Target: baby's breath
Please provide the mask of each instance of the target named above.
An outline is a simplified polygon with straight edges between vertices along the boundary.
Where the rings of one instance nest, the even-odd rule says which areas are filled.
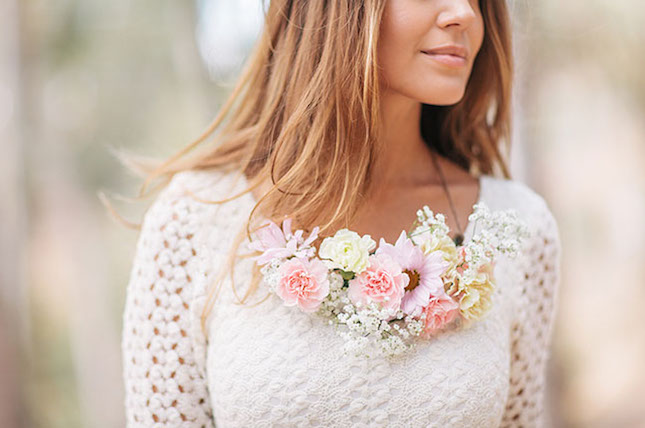
[[[328,269],[329,292],[315,313],[336,329],[344,343],[343,354],[372,358],[377,356],[394,357],[412,349],[416,346],[415,338],[423,335],[427,317],[425,310],[414,316],[404,313],[400,308],[388,309],[385,304],[369,301],[365,304],[355,303],[348,297],[349,284],[359,272],[345,271],[327,260],[325,264]],[[461,258],[449,270],[451,277],[444,277],[446,287],[453,293],[452,297],[465,293],[471,285],[481,281],[481,272],[494,265],[496,254],[502,254],[514,258],[519,251],[522,240],[529,236],[528,229],[513,210],[491,212],[484,203],[474,205],[474,210],[468,219],[474,224],[473,237],[465,244],[456,248]],[[448,236],[449,231],[443,214],[434,212],[426,205],[417,211],[417,217],[407,235],[417,245],[426,242],[440,242]],[[285,262],[284,258],[276,257],[259,269],[267,287],[274,293],[280,281],[280,265]],[[461,328],[470,325],[472,318],[456,317],[450,328]],[[307,247],[306,257],[317,257],[312,247]]]

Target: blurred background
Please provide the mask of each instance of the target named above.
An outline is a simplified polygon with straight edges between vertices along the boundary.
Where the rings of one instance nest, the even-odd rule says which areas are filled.
[[[0,141],[3,149],[0,158],[0,427],[118,427],[124,425],[120,340],[125,294],[137,233],[113,221],[96,197],[99,190],[135,196],[141,181],[122,167],[112,153],[114,148],[163,158],[198,137],[218,111],[259,32],[262,17],[261,0],[140,1],[118,0],[0,0]],[[550,417],[555,427],[644,427],[645,423],[645,125],[645,3],[635,0],[510,1],[515,29],[516,76],[512,174],[544,196],[558,221],[563,248],[562,273],[558,315],[549,370]],[[137,223],[147,204],[116,204],[125,217]]]

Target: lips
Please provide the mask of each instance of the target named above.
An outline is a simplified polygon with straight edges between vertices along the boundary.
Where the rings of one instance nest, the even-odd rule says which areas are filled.
[[[468,51],[464,46],[458,45],[444,45],[436,48],[426,49],[422,50],[423,53],[434,55],[450,55],[462,58],[467,60],[468,55]]]
[[[421,52],[430,58],[440,63],[453,67],[463,67],[468,64],[467,58],[468,56],[468,52],[466,48],[460,45],[445,45],[439,47],[423,50]]]

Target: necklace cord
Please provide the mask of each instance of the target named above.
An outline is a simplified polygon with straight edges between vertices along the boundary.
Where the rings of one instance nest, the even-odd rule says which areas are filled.
[[[445,192],[453,214],[457,227],[459,230],[459,234],[455,240],[463,240],[463,231],[459,222],[459,219],[446,183],[446,181],[439,163],[436,158],[436,155],[433,149],[430,149],[431,154],[434,165],[436,169],[439,174],[442,185]]]

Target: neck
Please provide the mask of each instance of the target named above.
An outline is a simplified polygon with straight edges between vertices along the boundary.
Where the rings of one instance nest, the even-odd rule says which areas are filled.
[[[420,131],[421,103],[399,94],[385,91],[381,100],[381,135],[383,151],[379,156],[374,168],[375,172],[374,176],[379,185],[390,186],[410,186],[438,182],[438,174],[433,165],[430,150],[424,141]]]

